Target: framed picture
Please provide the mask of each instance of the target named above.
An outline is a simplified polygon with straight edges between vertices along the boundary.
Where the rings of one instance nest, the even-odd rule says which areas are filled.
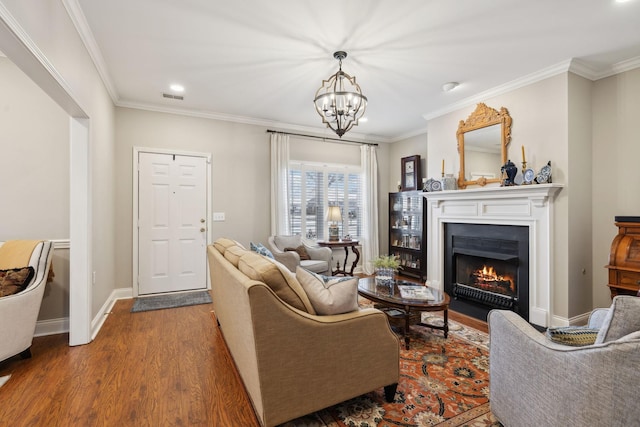
[[[414,156],[405,157],[401,159],[401,187],[402,191],[410,191],[418,189],[419,181],[421,180],[420,157],[419,155],[412,155]]]

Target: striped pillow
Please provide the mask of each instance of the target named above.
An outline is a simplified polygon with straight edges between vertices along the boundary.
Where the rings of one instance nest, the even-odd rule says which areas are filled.
[[[588,328],[584,327],[577,327],[564,327],[548,328],[546,334],[547,338],[554,342],[565,345],[572,346],[585,346],[594,344],[598,334],[599,329]]]

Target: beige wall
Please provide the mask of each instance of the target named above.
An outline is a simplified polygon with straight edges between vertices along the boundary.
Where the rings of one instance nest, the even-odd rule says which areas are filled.
[[[593,82],[569,72],[568,77],[568,167],[565,175],[566,189],[569,199],[567,223],[568,235],[568,264],[567,273],[568,293],[567,297],[568,305],[568,316],[571,318],[590,311],[594,306],[592,295],[593,272],[592,253],[593,242],[591,229],[592,217],[591,209],[592,201],[592,185],[591,180],[592,166],[592,94]]]
[[[0,130],[0,149],[2,153],[0,159],[0,198],[3,202],[0,211],[0,241],[15,239],[26,239],[67,240],[69,235],[69,116],[6,57],[0,57]],[[52,263],[56,278],[46,288],[40,312],[39,319],[44,320],[67,317],[69,304],[68,249],[55,249]]]
[[[421,159],[421,175],[418,179],[418,187],[421,188],[422,184],[422,178],[427,176],[427,164],[428,160],[427,151],[427,134],[421,134],[416,136],[391,144],[389,148],[389,157],[390,161],[389,166],[389,172],[387,183],[387,192],[397,192],[398,181],[401,181],[401,159],[405,157],[416,155],[420,155]]]
[[[553,170],[553,182],[567,184],[567,173],[569,165],[568,120],[568,74],[561,74],[544,80],[483,101],[487,105],[495,109],[506,106],[512,118],[512,139],[506,154],[520,169],[522,160],[521,147],[525,146],[527,165],[537,171],[551,159]],[[475,109],[477,105],[472,105],[428,121],[428,172],[431,177],[440,175],[441,161],[445,158],[445,172],[458,175],[459,169],[456,134],[459,121],[466,120]],[[566,186],[555,199],[555,223],[553,252],[555,269],[553,290],[555,306],[551,309],[555,315],[566,317],[570,315],[568,296],[569,288],[569,241],[568,218],[569,192]],[[575,244],[583,243],[576,240]]]
[[[608,306],[610,302],[607,271],[604,267],[608,262],[610,245],[618,230],[614,223],[614,217],[621,215],[636,216],[640,215],[640,198],[637,193],[640,186],[640,173],[638,173],[638,159],[640,159],[640,133],[638,125],[640,114],[640,69],[636,69],[597,81],[593,84],[593,166],[591,170],[591,181],[593,192],[592,207],[593,257],[593,298],[595,306]]]
[[[139,147],[208,153],[212,155],[212,182],[210,194],[213,212],[224,212],[226,220],[222,222],[209,222],[213,239],[223,236],[233,238],[248,246],[250,242],[266,242],[270,232],[270,136],[264,127],[126,108],[116,108],[117,169],[115,173],[117,230],[117,287],[132,287],[132,196],[132,165],[133,147]],[[290,155],[292,159],[319,162],[333,162],[347,164],[360,164],[360,146],[328,142],[291,136],[290,141]],[[386,147],[379,147],[382,155],[379,160],[381,176],[387,177],[386,162]],[[380,192],[385,198],[387,192]]]
[[[92,289],[92,315],[96,315],[115,287],[114,243],[116,238],[114,219],[114,140],[113,103],[62,2],[58,0],[41,0],[35,8],[33,3],[16,0],[2,0],[1,3],[28,35],[41,53],[64,80],[74,98],[89,118],[91,192],[93,196],[91,208],[91,221],[93,240],[91,251],[93,268],[96,273],[96,282]],[[68,157],[69,146],[65,150]]]

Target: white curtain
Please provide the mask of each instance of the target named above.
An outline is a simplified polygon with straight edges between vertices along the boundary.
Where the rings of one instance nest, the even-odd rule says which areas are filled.
[[[271,235],[289,235],[289,223],[288,186],[289,139],[288,135],[280,133],[271,133]]]
[[[360,240],[362,247],[362,268],[364,273],[369,274],[374,274],[374,269],[371,261],[379,255],[378,222],[378,213],[377,160],[376,147],[368,145],[361,145],[361,163],[363,179],[363,192],[362,196],[363,210],[362,227],[363,231]]]

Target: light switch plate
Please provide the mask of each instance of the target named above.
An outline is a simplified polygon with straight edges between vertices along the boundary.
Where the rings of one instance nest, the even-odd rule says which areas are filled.
[[[213,221],[225,221],[225,213],[223,212],[214,212],[213,215]]]

